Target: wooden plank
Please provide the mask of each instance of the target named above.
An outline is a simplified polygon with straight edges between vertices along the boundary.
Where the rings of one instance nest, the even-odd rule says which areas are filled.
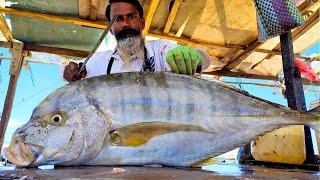
[[[168,18],[163,32],[164,34],[168,34],[171,28],[173,22],[175,18],[181,3],[181,0],[175,0],[171,10]]]
[[[250,68],[253,69],[260,65],[261,64],[266,60],[271,58],[276,55],[281,55],[281,51],[275,50],[269,50],[259,49],[255,49],[255,52],[267,53],[269,55],[267,56],[263,59],[257,62]],[[302,56],[301,54],[297,53],[295,53],[294,56],[296,58],[301,58],[307,60],[311,60],[311,58],[310,57]]]
[[[56,22],[63,23],[74,24],[83,26],[92,27],[96,28],[103,29],[105,28],[107,23],[103,21],[97,22],[95,22],[84,20],[77,18],[66,17],[53,15],[49,15],[45,14],[32,12],[10,8],[6,8],[0,7],[0,12],[1,12],[14,15],[27,17],[32,18],[39,19]]]
[[[107,23],[95,22],[87,21],[76,18],[67,18],[60,16],[50,15],[38,13],[30,12],[8,8],[1,8],[0,6],[0,12],[4,12],[10,14],[27,17],[45,20],[50,21],[65,23],[74,24],[90,27],[95,28],[104,29],[107,27]],[[154,33],[147,33],[146,35],[170,40],[175,41],[176,41],[181,44],[197,44],[207,46],[214,46],[223,48],[227,48],[244,50],[246,46],[233,44],[227,44],[225,45],[217,44],[209,42],[196,40],[192,40],[187,38],[183,38],[179,37],[179,38],[172,36]]]
[[[232,59],[226,66],[221,69],[225,70],[231,70],[237,66],[245,59],[249,56],[251,52],[252,52],[262,44],[263,43],[258,42],[258,40],[255,40],[255,41],[249,44],[247,49],[244,51],[240,53],[234,57]],[[312,5],[310,2],[303,2],[299,7],[299,9],[306,9],[306,7],[308,7]],[[273,50],[279,50],[280,48],[280,44],[276,47],[278,48],[274,48]],[[304,27],[306,23],[305,24],[297,28],[299,29]],[[271,55],[266,58],[271,58],[269,57],[274,55]],[[319,14],[319,10],[318,9],[317,13],[318,11],[318,15]]]
[[[1,13],[0,16],[0,29],[4,36],[5,36],[6,40],[11,42],[13,41],[13,37],[8,25],[5,19]]]
[[[99,3],[97,11],[97,20],[102,20],[106,21],[105,12],[106,8],[109,3],[109,1],[105,0],[99,0]]]
[[[237,55],[233,57],[231,61],[221,69],[224,70],[231,70],[241,63],[241,62],[249,56],[252,51],[253,53],[254,49],[255,49],[261,45],[262,43],[257,40],[254,41],[248,45],[246,49]]]
[[[32,45],[28,44],[30,45],[25,45],[25,50],[39,52],[43,52],[53,54],[70,56],[77,57],[82,57],[84,58],[88,56],[89,52],[87,51],[83,51],[68,49],[63,48],[49,47],[36,45]],[[269,76],[252,74],[248,74],[240,72],[225,71],[221,70],[219,71],[207,72],[203,72],[203,74],[232,77],[245,78],[259,79],[272,80],[277,81],[279,77],[273,76]],[[312,82],[312,83],[308,80],[304,78],[302,80],[304,85],[309,85],[320,86],[320,82]],[[12,48],[12,44],[13,43],[0,41],[0,47],[11,48]]]
[[[144,35],[146,35],[148,32],[150,27],[155,13],[158,6],[160,2],[160,0],[151,0],[151,2],[149,6],[149,7],[145,20],[145,27],[142,33]]]
[[[90,9],[90,11],[89,20],[94,21],[96,21],[97,17],[97,11],[99,3],[99,0],[91,0]]]
[[[281,55],[281,51],[279,50],[273,50],[259,49],[255,49],[254,52],[266,53],[273,56],[276,55]],[[295,53],[294,56],[296,58],[302,58],[306,60],[311,60],[311,57],[302,56],[300,53]],[[268,57],[270,56],[268,56],[265,58],[263,59],[269,59]],[[259,62],[255,65],[254,66],[257,66],[257,64],[262,62],[263,61]],[[253,69],[255,67],[252,67],[252,68]]]
[[[220,76],[234,77],[241,78],[258,79],[268,80],[272,80],[274,81],[278,80],[278,77],[274,76],[261,75],[253,74],[248,74],[239,72],[235,72],[223,70],[217,70],[219,71],[207,72],[203,72],[203,74],[215,75]]]
[[[158,38],[170,40],[179,42],[177,43],[185,45],[190,43],[192,44],[196,44],[206,46],[212,46],[224,48],[236,49],[240,49],[241,50],[245,49],[245,46],[232,44],[220,45],[222,44],[217,44],[210,42],[199,40],[193,40],[188,38],[178,37],[167,35],[150,32],[146,34],[149,36],[156,37]]]
[[[252,85],[264,87],[282,88],[284,87],[280,84],[276,84],[264,83],[260,83],[244,82],[228,81],[222,81],[229,84],[247,85]],[[320,90],[312,89],[308,89],[305,91],[310,92],[320,92]],[[310,84],[309,84],[307,85],[314,86]],[[317,84],[320,85],[320,83]]]
[[[286,89],[286,93],[288,104],[288,106],[292,109],[304,111],[306,111],[306,106],[303,87],[300,74],[296,69],[294,62],[293,40],[292,39],[291,33],[290,31],[281,35],[280,36],[281,48],[282,54],[283,68],[285,80]],[[304,128],[305,134],[306,157],[305,163],[312,163],[314,154],[313,146],[312,143],[311,132],[309,127],[305,126]]]
[[[88,19],[90,14],[90,2],[92,1],[88,0],[78,0],[79,12],[79,14],[80,18],[84,19]]]
[[[0,151],[2,148],[5,134],[6,130],[10,117],[16,89],[17,82],[23,62],[23,58],[22,54],[23,50],[23,43],[18,42],[20,43],[13,43],[12,53],[13,57],[13,61],[11,62],[10,75],[10,79],[6,97],[5,102],[3,108],[2,115],[0,123]]]
[[[25,45],[24,46],[24,50],[31,51],[48,53],[53,54],[69,56],[77,57],[81,57],[83,58],[87,56],[91,52],[86,51],[76,50],[63,48],[53,47],[44,46],[27,44]],[[0,41],[0,47],[11,48],[13,47],[12,42],[8,42]]]
[[[249,74],[241,72],[237,72],[222,70],[217,70],[219,71],[206,72],[202,72],[202,74],[205,74],[219,76],[231,77],[240,78],[257,79],[268,80],[277,81],[280,79],[276,76],[261,75],[253,74]],[[320,81],[315,82],[311,82],[308,80],[304,78],[302,78],[302,83],[305,85],[320,86]]]
[[[270,164],[266,167],[261,164],[259,166],[245,165],[241,165],[234,163],[220,163],[210,167],[204,167],[204,170],[200,168],[180,167],[161,167],[143,166],[121,166],[121,168],[125,170],[125,173],[118,174],[112,172],[113,168],[120,166],[86,166],[64,167],[56,167],[52,170],[40,170],[36,168],[24,168],[4,167],[0,174],[0,179],[129,179],[133,180],[144,179],[148,180],[153,179],[158,179],[162,180],[171,179],[192,180],[205,179],[249,179],[312,179],[319,179],[318,167],[310,168],[312,167],[305,168],[305,166],[290,166],[282,165],[281,168],[275,168],[280,166],[275,165],[270,167]],[[4,168],[10,168],[14,170],[7,170]]]
[[[181,37],[190,19],[191,14],[189,14],[189,16],[187,18],[180,27],[175,35],[175,37]]]
[[[36,45],[32,45],[26,44],[24,49],[29,51],[42,52],[53,54],[69,56],[77,57],[81,57],[84,58],[89,55],[90,52],[86,51],[76,50],[63,48],[51,47]]]
[[[12,42],[10,42],[0,41],[0,47],[8,48],[12,48],[13,47]]]

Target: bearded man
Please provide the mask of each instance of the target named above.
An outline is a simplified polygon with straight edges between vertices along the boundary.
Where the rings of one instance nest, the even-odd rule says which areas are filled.
[[[157,71],[170,71],[176,73],[191,75],[195,74],[197,69],[203,69],[208,67],[210,60],[208,55],[203,50],[199,49],[190,48],[186,46],[179,46],[167,40],[159,40],[145,43],[145,41],[141,34],[142,30],[144,29],[145,23],[143,16],[143,8],[138,0],[110,0],[106,10],[106,17],[109,22],[116,16],[118,16],[110,31],[115,36],[117,41],[117,45],[115,51],[109,51],[97,52],[91,57],[86,65],[86,69],[79,74],[80,66],[72,61],[65,67],[63,77],[68,81],[75,81],[83,78],[115,73],[148,71],[152,72]]]

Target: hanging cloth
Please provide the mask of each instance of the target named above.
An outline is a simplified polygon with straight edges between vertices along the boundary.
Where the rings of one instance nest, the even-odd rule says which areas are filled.
[[[304,21],[296,5],[294,0],[254,0],[256,8],[257,16],[257,22],[259,34],[258,39],[260,41],[264,41],[268,39],[279,35],[291,30],[292,29],[303,24]]]

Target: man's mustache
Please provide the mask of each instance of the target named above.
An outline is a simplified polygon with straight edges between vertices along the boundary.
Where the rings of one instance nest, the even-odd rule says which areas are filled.
[[[124,39],[128,37],[136,36],[140,35],[140,31],[138,31],[134,29],[130,28],[125,28],[127,29],[124,29],[119,32],[117,32],[119,33],[115,35],[117,36],[115,36],[117,40]]]

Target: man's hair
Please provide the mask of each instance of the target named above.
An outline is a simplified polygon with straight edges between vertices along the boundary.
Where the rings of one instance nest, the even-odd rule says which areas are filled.
[[[128,3],[134,5],[137,9],[141,18],[143,18],[143,14],[144,14],[142,5],[140,3],[138,0],[109,0],[109,3],[106,9],[105,14],[106,18],[110,23],[111,19],[110,16],[111,4],[115,2],[123,2]]]

